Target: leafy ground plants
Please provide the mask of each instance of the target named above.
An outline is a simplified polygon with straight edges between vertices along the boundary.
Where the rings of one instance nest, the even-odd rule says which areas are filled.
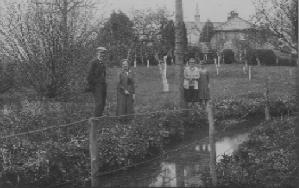
[[[232,156],[225,156],[217,166],[218,177],[221,185],[233,186],[260,187],[296,187],[295,183],[297,178],[296,171],[297,167],[295,151],[295,137],[294,133],[295,125],[295,118],[289,118],[284,120],[276,119],[266,123],[256,128],[251,134],[248,141],[242,144],[239,150],[235,152]]]
[[[89,183],[89,171],[90,173],[88,142],[88,126],[86,121],[73,127],[57,129],[53,129],[48,131],[4,140],[1,145],[1,157],[0,161],[1,167],[0,181],[6,184],[19,184],[40,187],[51,184],[69,183],[73,186],[82,186]],[[149,115],[137,116],[125,119],[105,118],[98,122],[98,126],[104,128],[99,130],[98,135],[103,135],[98,139],[99,147],[99,153],[101,164],[101,172],[132,164],[157,155],[169,141],[184,137],[186,129],[203,126],[207,123],[204,110],[191,113],[158,113]],[[26,112],[14,113],[1,119],[2,125],[2,135],[26,131],[48,126],[66,123],[76,120],[87,118],[90,112],[82,107],[75,104],[67,104],[66,110],[63,110],[64,114],[35,114],[29,111]],[[224,129],[222,121],[229,118],[234,119],[239,119],[243,117],[261,113],[263,108],[263,103],[258,101],[248,103],[243,101],[226,100],[215,104],[215,118],[221,121],[216,124],[219,130]],[[270,104],[281,106],[281,112],[293,111],[287,103],[279,101],[274,101]]]

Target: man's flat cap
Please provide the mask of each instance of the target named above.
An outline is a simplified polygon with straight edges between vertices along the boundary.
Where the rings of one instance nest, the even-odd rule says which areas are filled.
[[[96,50],[99,51],[105,51],[108,50],[104,47],[97,47]]]

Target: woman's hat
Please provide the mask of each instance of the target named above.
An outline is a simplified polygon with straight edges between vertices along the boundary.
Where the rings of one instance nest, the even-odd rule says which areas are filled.
[[[189,63],[195,63],[196,62],[195,58],[190,58],[189,61]]]
[[[108,50],[104,47],[100,47],[102,46],[98,47],[97,46],[96,50],[102,52],[106,51]]]
[[[122,65],[126,62],[128,65],[128,59],[122,59],[121,61],[121,65]]]

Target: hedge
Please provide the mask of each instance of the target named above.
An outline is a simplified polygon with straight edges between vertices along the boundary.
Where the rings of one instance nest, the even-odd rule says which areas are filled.
[[[229,64],[234,63],[234,54],[233,50],[229,49],[224,49],[222,53],[222,54],[224,57],[224,62],[225,64]]]

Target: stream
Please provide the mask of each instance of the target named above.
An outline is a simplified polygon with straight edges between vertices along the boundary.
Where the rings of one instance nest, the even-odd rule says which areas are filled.
[[[209,164],[209,153],[210,149],[208,135],[208,131],[201,131],[197,137],[192,137],[184,143],[177,145],[173,148],[178,148],[178,151],[168,152],[162,159],[158,159],[145,164],[140,165],[136,167],[116,173],[100,177],[99,178],[101,187],[191,187],[205,187],[210,185]],[[237,150],[240,144],[248,139],[249,129],[233,133],[228,136],[219,135],[216,139],[216,148],[217,162],[221,159],[223,154],[229,155],[236,150]],[[198,129],[194,135],[199,131]],[[180,147],[185,146],[187,147]]]
[[[208,135],[208,128],[204,129],[200,129],[192,130],[190,134],[185,135],[185,139],[179,143],[174,143],[167,146],[166,154],[162,157],[142,164],[135,167],[98,177],[101,185],[101,187],[195,187],[205,187],[210,185],[211,180],[209,172],[209,155],[210,149]],[[216,151],[217,161],[221,160],[223,154],[229,155],[236,151],[241,143],[247,140],[250,131],[247,127],[247,129],[231,131],[227,134],[221,134],[216,136]],[[40,110],[36,110],[30,106],[26,105],[28,103],[23,103],[22,108],[18,108],[35,114],[42,113]],[[4,114],[12,113],[11,105],[4,105],[1,112]],[[244,124],[257,124],[247,120]],[[56,106],[52,109],[57,110]],[[241,124],[240,127],[244,127]]]

